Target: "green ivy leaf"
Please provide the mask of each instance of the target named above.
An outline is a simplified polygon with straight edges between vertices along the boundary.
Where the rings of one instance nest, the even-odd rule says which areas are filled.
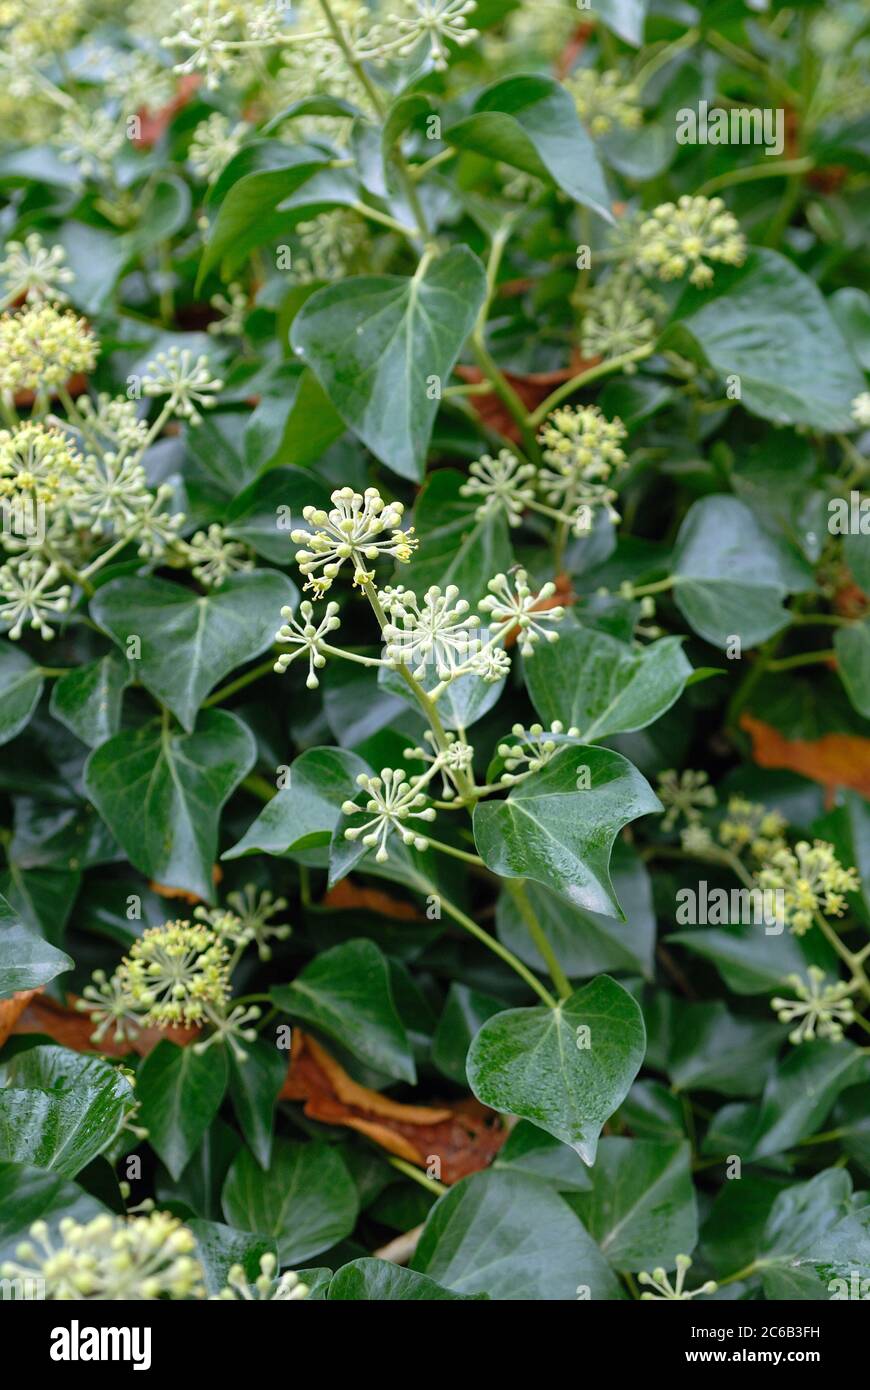
[[[399,1266],[387,1260],[372,1258],[359,1258],[342,1267],[332,1278],[326,1296],[331,1301],[475,1301],[486,1298],[485,1294],[468,1295],[454,1292],[444,1287],[426,1275]]]
[[[467,247],[455,247],[425,266],[412,278],[393,276],[352,277],[322,289],[309,298],[294,321],[290,342],[311,367],[346,424],[381,461],[405,478],[420,480],[438,404],[430,378],[446,385],[486,295],[486,275],[480,260]]]
[[[780,631],[789,620],[782,603],[789,593],[812,588],[812,572],[797,556],[763,530],[748,506],[731,496],[716,495],[700,499],[693,504],[681,525],[673,558],[674,596],[677,606],[694,631],[717,647],[725,649],[731,636],[739,636],[743,649],[754,647]]]
[[[333,832],[340,819],[342,802],[357,795],[356,776],[371,771],[362,758],[342,749],[325,747],[305,750],[291,765],[289,781],[264,808],[239,842],[223,854],[223,859],[233,859],[261,851],[273,855],[281,855],[329,844]]]
[[[596,10],[602,22],[620,38],[634,47],[640,47],[644,41],[644,29],[648,4],[648,0],[596,0]]]
[[[661,809],[660,803],[641,774],[621,755],[595,746],[575,745],[559,750],[544,768],[516,786],[505,801],[478,803],[472,819],[477,850],[491,871],[507,878],[529,878],[555,890],[575,905],[596,912],[624,917],[613,891],[609,868],[613,844],[621,828],[638,817]]]
[[[277,1255],[276,1243],[272,1239],[240,1232],[221,1223],[196,1218],[185,1222],[197,1240],[196,1256],[202,1265],[207,1290],[210,1295],[218,1294],[226,1287],[229,1271],[235,1265],[241,1266],[249,1283],[254,1284],[260,1273],[260,1259],[267,1254]]]
[[[30,721],[41,696],[44,684],[40,669],[20,648],[6,642],[0,642],[0,744],[10,742]]]
[[[224,804],[255,762],[256,750],[252,733],[234,715],[222,710],[203,710],[192,733],[173,733],[155,722],[116,735],[91,753],[84,776],[87,794],[137,869],[159,883],[188,891],[212,902],[214,889],[212,870],[217,851],[219,817]]]
[[[576,1150],[587,1165],[595,1163],[598,1137],[605,1122],[623,1101],[644,1059],[645,1029],[641,1012],[634,998],[610,977],[601,975],[552,1009],[546,1006],[511,1009],[486,1021],[470,1047],[467,1064],[469,1084],[480,1101],[501,1112],[525,1117]]]
[[[635,1271],[675,1267],[676,1254],[692,1252],[698,1239],[697,1206],[691,1171],[691,1147],[688,1142],[667,1143],[656,1140],[609,1137],[602,1139],[592,1175],[592,1190],[571,1199],[572,1205],[614,1269]]]
[[[508,77],[485,89],[476,101],[471,114],[445,130],[444,139],[448,143],[520,169],[562,189],[569,196],[611,223],[610,199],[592,139],[581,124],[572,97],[556,79],[542,75],[528,74]]]
[[[751,1144],[752,1158],[758,1158],[779,1154],[820,1129],[841,1090],[870,1078],[870,1056],[850,1043],[817,1040],[802,1045],[790,1053],[769,1080],[761,1100]]]
[[[199,708],[208,692],[238,666],[270,649],[281,622],[281,606],[296,606],[299,591],[289,578],[274,571],[255,571],[230,578],[220,589],[203,594],[162,579],[125,577],[108,582],[90,603],[93,616],[124,652],[131,637],[139,637],[142,650],[134,668],[140,681],[171,710],[190,733],[193,729]]]
[[[717,267],[713,284],[703,290],[688,286],[678,303],[673,320],[696,341],[710,366],[723,378],[733,374],[740,378],[741,402],[747,410],[777,424],[800,424],[831,432],[852,429],[851,402],[864,388],[863,376],[816,283],[783,254],[769,249],[752,249],[741,267]]]
[[[830,947],[813,932],[801,938],[787,931],[770,934],[748,923],[737,926],[717,927],[699,927],[668,935],[667,942],[680,944],[693,953],[711,961],[715,964],[727,986],[736,993],[745,995],[782,992],[784,978],[791,973],[805,974],[808,963],[831,969],[834,959]]]
[[[321,508],[328,504],[328,491],[320,477],[295,467],[280,467],[271,470],[244,489],[226,511],[223,527],[228,535],[249,545],[261,555],[275,564],[288,564],[297,549],[290,540],[290,531],[297,527],[306,528],[302,513],[304,506],[311,505]]]
[[[467,1086],[466,1059],[470,1044],[484,1022],[503,1009],[501,1002],[466,985],[454,981],[450,984],[445,1004],[432,1041],[432,1060],[439,1071],[462,1087]]]
[[[136,1095],[141,1105],[142,1124],[147,1128],[150,1143],[175,1180],[179,1178],[219,1109],[227,1086],[228,1072],[225,1048],[217,1044],[198,1056],[192,1046],[180,1047],[164,1039],[143,1061],[137,1073]]]
[[[524,662],[524,680],[538,715],[548,726],[560,719],[566,728],[577,727],[584,742],[592,742],[623,732],[632,732],[647,727],[668,710],[680,697],[693,670],[682,651],[682,638],[666,637],[640,649],[620,641],[606,633],[583,628],[561,630],[557,643],[541,643],[532,657]]]
[[[7,998],[19,991],[38,989],[63,972],[73,968],[74,962],[70,957],[50,944],[39,935],[26,927],[6,899],[0,895],[0,999]]]
[[[0,1066],[0,1136],[0,1159],[31,1163],[71,1179],[111,1145],[136,1102],[132,1086],[115,1067],[97,1057],[80,1054],[61,1047],[46,1045],[23,1050]]]
[[[529,1175],[541,1179],[563,1194],[587,1191],[591,1188],[590,1171],[571,1146],[560,1141],[526,1120],[520,1120],[512,1128],[493,1165],[497,1169],[504,1169]]]
[[[56,681],[50,699],[50,713],[92,749],[117,733],[120,727],[123,693],[131,681],[128,663],[117,653],[113,651],[95,661],[71,670]]]
[[[274,986],[270,992],[274,1004],[290,1016],[336,1040],[362,1062],[386,1075],[412,1083],[417,1079],[410,1042],[394,1005],[387,960],[372,941],[362,938],[346,942],[320,954],[305,967],[290,985]]]
[[[260,1038],[244,1044],[246,1059],[242,1062],[228,1048],[229,1091],[235,1113],[245,1139],[257,1160],[265,1170],[269,1167],[272,1147],[275,1109],[279,1093],[287,1076],[287,1057],[272,1042]]]
[[[865,622],[837,629],[833,640],[841,678],[853,707],[866,718],[870,718],[870,622]]]
[[[276,1142],[270,1166],[265,1175],[249,1151],[242,1148],[230,1169],[224,1185],[222,1199],[226,1221],[238,1229],[272,1237],[276,1242],[281,1267],[298,1265],[345,1239],[354,1228],[358,1211],[357,1189],[338,1150],[325,1143]]]
[[[525,1174],[494,1170],[473,1175],[454,1185],[431,1209],[410,1267],[463,1294],[487,1294],[496,1300],[576,1300],[580,1286],[587,1288],[592,1300],[621,1298],[618,1282],[586,1230],[567,1204],[547,1184]]]
[[[0,1164],[0,1264],[15,1257],[17,1245],[29,1236],[29,1227],[37,1220],[45,1220],[52,1238],[56,1236],[59,1222],[66,1217],[84,1224],[105,1211],[103,1205],[77,1185],[44,1168],[37,1167],[25,1162],[14,1162],[3,1160]]]
[[[865,1298],[870,1278],[870,1211],[857,1194],[853,1195],[851,1177],[842,1169],[829,1169],[815,1175],[810,1181],[792,1186],[776,1198],[761,1241],[758,1256],[765,1295],[769,1300],[843,1299]]]

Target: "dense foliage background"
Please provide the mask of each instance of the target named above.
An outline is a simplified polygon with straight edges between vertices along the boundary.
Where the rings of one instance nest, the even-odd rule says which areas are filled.
[[[870,7],[865,3],[483,0],[175,1],[11,0],[2,6],[0,597],[0,1273],[51,1298],[502,1299],[855,1299],[870,1289],[870,975],[870,504],[863,495],[870,427],[867,265]],[[749,891],[767,890],[776,915],[761,920]]]

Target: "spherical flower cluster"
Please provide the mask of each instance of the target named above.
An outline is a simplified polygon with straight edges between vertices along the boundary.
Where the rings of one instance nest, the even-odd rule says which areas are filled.
[[[782,890],[784,894],[784,913],[791,930],[798,935],[804,935],[813,924],[814,914],[820,912],[828,916],[842,916],[846,906],[844,894],[858,890],[861,882],[854,868],[845,868],[841,865],[831,844],[817,839],[811,844],[805,840],[796,844],[793,851],[785,847],[776,850],[757,876],[761,889]]]
[[[442,797],[447,800],[453,800],[458,789],[458,780],[462,775],[470,772],[473,763],[474,751],[472,746],[459,739],[455,733],[446,732],[446,747],[440,746],[432,730],[426,730],[423,737],[429,748],[421,746],[405,749],[403,755],[408,760],[421,760],[428,763],[432,772],[440,772],[442,784]]]
[[[624,82],[619,72],[612,70],[600,72],[593,68],[584,68],[574,72],[565,84],[574,99],[578,114],[593,136],[607,135],[615,126],[630,130],[639,128],[642,123],[642,112],[639,102],[639,93],[634,84]]]
[[[294,1271],[287,1271],[276,1277],[277,1261],[273,1254],[267,1253],[260,1258],[259,1265],[260,1273],[254,1281],[250,1283],[243,1267],[237,1264],[230,1267],[226,1277],[226,1286],[216,1295],[211,1296],[213,1300],[228,1301],[296,1301],[305,1299],[310,1291]]]
[[[61,303],[68,299],[61,286],[73,282],[73,272],[65,263],[65,251],[59,244],[46,249],[38,232],[32,232],[26,236],[23,243],[15,240],[6,243],[4,257],[0,264],[0,277],[3,283],[3,293],[6,304],[23,297],[28,304],[45,300]]]
[[[143,1010],[143,1026],[163,1027],[200,1024],[207,1020],[209,1007],[221,1013],[229,996],[229,953],[223,941],[204,924],[178,920],[145,931],[134,943],[118,969],[117,975],[121,986],[134,1006]]]
[[[468,16],[477,9],[476,0],[412,0],[412,14],[398,18],[395,26],[402,37],[396,46],[399,57],[409,55],[423,38],[428,41],[433,64],[437,71],[446,70],[448,54],[446,45],[448,41],[463,47],[478,38],[478,31],[468,28]],[[381,54],[385,57],[393,45],[381,45]]]
[[[250,128],[248,124],[243,122],[232,124],[228,118],[219,112],[213,112],[208,118],[197,125],[193,133],[188,150],[188,160],[195,174],[210,184],[214,183],[223,169],[241,148]]]
[[[710,1295],[716,1292],[718,1287],[715,1281],[708,1281],[692,1292],[684,1288],[686,1274],[692,1264],[691,1258],[684,1254],[678,1254],[675,1259],[676,1275],[672,1284],[664,1268],[658,1267],[651,1273],[645,1271],[638,1274],[637,1279],[641,1285],[648,1286],[656,1291],[641,1293],[641,1300],[688,1301],[700,1295]]]
[[[36,1221],[30,1228],[31,1240],[16,1247],[18,1263],[8,1262],[0,1266],[1,1277],[44,1280],[44,1297],[49,1300],[149,1301],[165,1297],[177,1299],[200,1299],[205,1297],[202,1267],[194,1256],[196,1237],[175,1217],[161,1211],[128,1218],[103,1213],[84,1225],[69,1217],[60,1220],[57,1238],[53,1238],[46,1221]]]
[[[75,108],[64,112],[61,118],[57,138],[61,160],[74,165],[84,179],[99,180],[110,175],[113,159],[125,146],[126,130],[122,121],[103,110],[90,111]]]
[[[295,278],[301,283],[337,280],[351,272],[360,251],[369,241],[368,229],[362,219],[350,210],[339,208],[322,214],[315,219],[299,223],[295,230],[302,247],[302,253],[292,259]]]
[[[0,430],[0,498],[15,502],[21,498],[43,503],[53,503],[59,496],[68,495],[82,467],[82,459],[71,447],[65,436],[58,430],[33,421],[27,421],[12,431]]]
[[[539,481],[549,502],[574,515],[574,531],[578,536],[591,530],[591,510],[597,506],[604,507],[612,517],[619,519],[612,506],[617,494],[608,484],[613,474],[626,466],[626,456],[620,445],[628,433],[619,418],[608,420],[597,406],[559,408],[551,414],[540,435],[544,460],[550,467],[540,470]]]
[[[836,1041],[842,1040],[844,1028],[854,1022],[855,1012],[850,995],[853,986],[842,981],[826,984],[826,974],[819,966],[808,966],[806,981],[797,974],[790,974],[785,981],[799,998],[793,1000],[777,997],[770,1000],[780,1022],[792,1023],[801,1020],[789,1035],[789,1039],[795,1046],[818,1037]]]
[[[87,1014],[96,1026],[90,1040],[98,1045],[109,1033],[113,1041],[122,1042],[135,1039],[142,1027],[142,1012],[133,1002],[125,986],[116,973],[110,977],[100,968],[92,973],[92,982],[84,986],[81,998],[76,1001],[75,1010]]]
[[[489,594],[480,601],[479,608],[490,615],[490,631],[503,638],[516,629],[519,648],[524,657],[532,656],[537,642],[542,639],[551,643],[558,640],[559,634],[547,628],[546,624],[560,622],[566,613],[562,606],[546,607],[556,591],[555,583],[547,582],[535,595],[530,588],[526,571],[518,568],[510,577],[501,573],[488,582]]]
[[[469,603],[459,597],[459,588],[449,584],[443,592],[438,586],[431,586],[420,602],[414,592],[400,586],[383,592],[378,598],[390,620],[383,630],[387,660],[396,665],[414,665],[413,676],[418,680],[424,677],[431,665],[440,681],[454,678],[458,670],[481,646],[476,630],[480,628],[480,620],[469,612]]]
[[[333,508],[329,512],[310,506],[303,508],[303,515],[311,530],[294,530],[291,535],[292,542],[308,546],[295,554],[300,569],[307,579],[306,587],[319,597],[327,592],[345,562],[351,561],[354,584],[361,586],[371,583],[375,572],[368,567],[377,559],[389,557],[408,563],[417,544],[411,527],[407,532],[399,529],[405,508],[400,502],[386,504],[376,489],[370,488],[362,495],[347,486],[332,493]]]
[[[696,823],[701,819],[702,808],[710,808],[716,805],[716,792],[709,784],[707,772],[688,769],[678,774],[675,770],[669,769],[659,775],[657,793],[667,812],[660,823],[664,831],[671,831],[682,817],[689,823]]]
[[[23,391],[43,393],[64,385],[72,375],[92,372],[97,358],[97,341],[85,321],[73,313],[61,311],[46,302],[26,306],[17,313],[0,315],[0,390],[14,394]]]
[[[739,853],[748,846],[755,857],[760,860],[766,859],[785,847],[784,835],[787,828],[787,821],[779,812],[769,810],[761,804],[751,802],[740,796],[732,796],[728,801],[726,817],[720,822],[718,833],[720,842],[725,848]]]
[[[362,825],[349,827],[344,832],[345,838],[351,841],[359,840],[367,847],[376,849],[375,859],[380,863],[388,860],[387,840],[391,833],[399,834],[404,844],[422,851],[428,848],[428,841],[409,821],[431,822],[436,816],[435,808],[426,807],[426,793],[420,790],[423,778],[410,783],[404,770],[384,768],[378,777],[360,773],[356,783],[369,794],[363,808],[348,800],[343,804],[342,811],[347,817],[367,813],[371,818]]]
[[[531,773],[538,771],[548,763],[566,740],[578,738],[580,731],[575,727],[570,727],[566,731],[562,722],[557,720],[553,722],[548,732],[540,723],[533,723],[527,731],[521,723],[513,724],[511,733],[519,741],[513,744],[505,742],[498,746],[498,755],[504,759],[505,770],[500,779],[501,783],[510,784]]]
[[[234,913],[236,921],[229,935],[235,947],[244,947],[250,944],[256,944],[260,961],[268,961],[272,954],[269,940],[285,940],[290,936],[292,928],[286,924],[274,924],[271,919],[288,908],[288,901],[282,897],[275,898],[269,890],[259,891],[255,884],[249,883],[240,891],[236,890],[227,894],[227,903]]]
[[[680,278],[688,272],[691,283],[699,287],[706,287],[712,282],[714,273],[708,261],[737,266],[742,264],[746,255],[746,242],[736,219],[726,208],[722,199],[683,195],[676,204],[670,202],[659,205],[639,227],[637,257],[640,268],[664,281]]]
[[[535,490],[531,482],[538,472],[532,464],[519,461],[509,449],[501,449],[496,457],[485,454],[470,464],[470,478],[460,486],[460,494],[467,497],[481,497],[485,500],[478,506],[475,514],[479,518],[498,510],[503,510],[511,527],[520,526],[523,510],[535,500]]]
[[[618,272],[596,285],[585,297],[581,339],[581,346],[584,357],[617,357],[653,343],[658,333],[657,317],[663,310],[663,300],[647,287],[639,275]],[[629,362],[624,370],[631,372],[636,366]]]
[[[254,563],[247,546],[228,537],[221,525],[213,522],[206,531],[197,531],[190,540],[179,543],[179,549],[192,573],[205,587],[217,587],[232,575],[254,569]]]
[[[69,609],[70,585],[59,585],[60,572],[57,566],[35,555],[15,558],[0,567],[0,620],[9,625],[8,637],[12,640],[19,640],[26,625],[37,632],[45,640],[51,640],[55,634],[49,620],[53,621]]]
[[[197,407],[211,408],[215,403],[217,394],[224,385],[220,379],[212,377],[208,359],[204,354],[194,359],[190,350],[173,347],[167,352],[161,352],[147,364],[142,380],[142,392],[149,397],[168,396],[164,409],[186,418],[193,424],[200,424],[202,417]]]
[[[319,687],[317,672],[326,665],[327,654],[330,649],[327,639],[328,635],[340,627],[339,604],[332,602],[328,604],[324,615],[319,623],[315,623],[313,605],[307,600],[300,605],[301,623],[295,619],[292,608],[285,606],[280,610],[285,622],[275,635],[275,642],[295,647],[295,651],[280,654],[274,665],[275,672],[282,675],[297,658],[307,653],[309,660],[309,672],[305,683],[310,690]]]

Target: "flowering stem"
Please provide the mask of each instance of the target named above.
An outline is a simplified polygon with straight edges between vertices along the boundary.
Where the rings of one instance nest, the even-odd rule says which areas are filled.
[[[836,931],[826,918],[822,912],[817,909],[813,913],[815,922],[829,943],[847,967],[864,995],[870,1000],[870,983],[862,963],[863,956],[853,955],[842,941]]]
[[[767,664],[768,671],[784,671],[807,665],[822,664],[836,660],[836,652],[830,648],[826,650],[800,654],[772,661]]]
[[[449,1190],[446,1185],[428,1176],[412,1164],[396,1156],[389,1156],[388,1163],[397,1170],[420,1184],[426,1189],[435,1193],[439,1196],[445,1195]]]
[[[477,868],[485,868],[484,862],[478,855],[461,850],[449,844],[438,841],[427,835],[426,837],[429,847],[470,864]]]
[[[215,692],[203,702],[203,709],[223,702],[238,691],[246,687],[262,677],[274,671],[274,655]]]
[[[432,882],[419,874],[414,874],[414,880],[419,890],[427,896],[436,897],[444,911],[514,970],[548,1007],[553,1009],[557,1008],[557,1002],[531,971],[507,948],[495,937],[491,936],[454,904],[450,902]]]
[[[533,428],[525,406],[521,399],[505,376],[487,348],[482,332],[478,326],[472,335],[471,344],[478,365],[491,384],[493,390],[518,426],[522,435],[524,447],[531,458],[535,459],[539,457],[539,451]]]
[[[615,357],[604,361],[586,370],[560,386],[533,412],[527,418],[527,423],[536,429],[545,419],[548,414],[570,395],[595,380],[620,370],[625,366],[650,356],[653,351],[653,345],[647,344]]]
[[[505,891],[512,897],[535,946],[546,963],[549,974],[561,999],[566,999],[571,995],[572,989],[569,981],[557,959],[550,943],[539,922],[529,899],[523,880],[507,879],[502,880]]]
[[[708,196],[716,191],[733,185],[771,177],[786,177],[806,173],[814,167],[814,161],[809,155],[800,158],[788,160],[780,159],[733,170],[710,179],[696,190],[696,196]]]
[[[377,222],[399,233],[410,240],[415,240],[417,234],[414,229],[383,213],[376,209],[370,207],[363,202],[359,201],[350,204],[351,209],[361,215]]]

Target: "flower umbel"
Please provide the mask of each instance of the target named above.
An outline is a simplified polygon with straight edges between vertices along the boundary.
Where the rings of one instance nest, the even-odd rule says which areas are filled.
[[[216,1295],[212,1295],[212,1300],[279,1301],[296,1301],[305,1299],[309,1292],[308,1286],[301,1282],[294,1271],[286,1271],[276,1278],[277,1260],[273,1254],[267,1253],[260,1258],[259,1267],[260,1273],[251,1284],[242,1266],[237,1264],[229,1268],[226,1286]]]
[[[529,463],[521,463],[509,449],[502,449],[495,458],[486,454],[470,465],[470,477],[459,489],[463,496],[484,498],[475,513],[478,519],[493,511],[503,510],[511,527],[520,526],[523,510],[535,499],[534,487],[530,484],[536,475],[535,466]]]
[[[708,1281],[695,1290],[689,1291],[684,1288],[685,1277],[692,1264],[690,1257],[684,1254],[678,1254],[675,1259],[676,1273],[673,1285],[664,1267],[656,1268],[652,1273],[642,1272],[637,1275],[638,1283],[649,1286],[657,1291],[641,1293],[641,1300],[686,1301],[701,1295],[710,1295],[717,1291],[718,1285],[713,1281]]]
[[[310,601],[305,600],[300,605],[301,623],[294,618],[293,609],[287,606],[281,608],[281,615],[286,621],[275,635],[276,642],[293,646],[295,651],[280,654],[274,665],[275,672],[282,675],[294,660],[307,653],[309,658],[309,673],[305,683],[309,689],[317,689],[319,682],[316,672],[326,666],[327,635],[340,627],[339,604],[332,602],[328,604],[324,616],[318,624],[313,622],[314,610]]]
[[[212,376],[207,356],[201,355],[194,359],[190,350],[173,347],[167,352],[161,352],[147,364],[142,380],[142,390],[147,397],[169,396],[165,408],[170,412],[186,418],[193,424],[200,424],[202,417],[197,407],[210,407],[215,404],[217,394],[222,388],[224,382]]]
[[[736,218],[728,211],[721,198],[692,197],[684,194],[677,203],[669,202],[659,205],[639,227],[637,258],[640,269],[665,281],[679,278],[688,272],[691,283],[699,287],[706,287],[713,281],[714,272],[708,261],[740,266],[746,257],[746,242]]]
[[[432,774],[432,770],[423,778],[409,782],[404,770],[385,768],[378,777],[360,773],[356,783],[369,794],[363,809],[350,800],[342,805],[343,814],[351,816],[367,813],[373,818],[362,825],[348,828],[344,831],[345,838],[352,841],[359,839],[369,848],[377,848],[375,857],[378,862],[384,862],[388,859],[387,840],[391,833],[399,833],[404,844],[422,851],[428,848],[428,841],[415,827],[407,825],[412,819],[430,822],[436,818],[435,808],[426,807],[427,797],[421,788]]]
[[[383,630],[387,660],[396,665],[414,665],[413,675],[415,679],[423,678],[431,664],[440,681],[452,679],[466,660],[479,649],[480,639],[474,635],[481,623],[475,615],[469,615],[469,602],[460,598],[458,587],[449,584],[443,593],[439,586],[430,586],[421,603],[412,591],[400,587],[383,592],[378,598],[391,620]]]
[[[710,786],[707,772],[688,769],[679,774],[671,768],[659,775],[657,793],[667,811],[660,825],[665,832],[673,829],[682,816],[688,824],[698,822],[701,817],[701,809],[716,806],[716,794],[714,788]]]
[[[855,986],[842,981],[826,984],[826,972],[816,965],[809,965],[806,981],[797,974],[790,974],[785,980],[798,997],[794,1000],[776,997],[770,1000],[780,1022],[794,1023],[800,1020],[797,1027],[789,1034],[789,1039],[795,1046],[818,1037],[838,1041],[843,1038],[843,1030],[855,1020],[855,1008],[849,995]]]
[[[51,640],[55,634],[47,619],[66,613],[69,605],[70,585],[53,586],[60,577],[60,572],[55,565],[46,563],[37,556],[12,559],[0,569],[0,619],[9,624],[8,636],[14,641],[19,639],[26,625],[37,631],[44,640]]]
[[[347,487],[331,493],[333,507],[329,512],[310,506],[303,508],[303,515],[312,531],[296,530],[290,534],[294,543],[308,546],[295,555],[301,571],[307,578],[306,588],[313,590],[317,598],[327,592],[345,562],[349,560],[354,568],[354,584],[361,586],[372,581],[375,572],[368,567],[377,559],[390,557],[407,564],[417,544],[412,528],[407,531],[399,529],[404,511],[402,503],[385,503],[376,489],[370,488],[362,495]]]
[[[490,580],[488,586],[490,593],[480,601],[479,608],[490,615],[490,631],[500,638],[517,628],[519,649],[524,657],[532,656],[536,643],[542,638],[549,642],[557,642],[559,634],[549,629],[545,624],[561,622],[566,610],[560,606],[546,608],[546,603],[556,592],[556,584],[547,582],[536,595],[529,586],[526,570],[517,569],[509,576],[501,573]]]
[[[11,302],[22,296],[29,304],[44,300],[62,303],[68,299],[61,286],[69,284],[75,279],[72,270],[64,264],[66,257],[63,247],[56,245],[46,249],[39,232],[32,232],[25,237],[24,242],[14,241],[6,242],[4,259],[0,263],[0,276],[6,301]]]
[[[136,1006],[145,1010],[143,1025],[161,1027],[196,1025],[207,1021],[207,1005],[221,1012],[229,996],[229,955],[225,943],[204,924],[178,920],[145,931],[133,944],[117,971],[120,983]]]
[[[831,844],[817,839],[812,845],[806,841],[797,842],[793,851],[785,847],[777,849],[760,871],[757,882],[764,889],[781,889],[784,893],[784,915],[793,933],[804,935],[813,924],[814,912],[821,912],[828,916],[842,916],[846,908],[845,893],[857,891],[861,883],[855,868],[845,868],[841,865]]]

